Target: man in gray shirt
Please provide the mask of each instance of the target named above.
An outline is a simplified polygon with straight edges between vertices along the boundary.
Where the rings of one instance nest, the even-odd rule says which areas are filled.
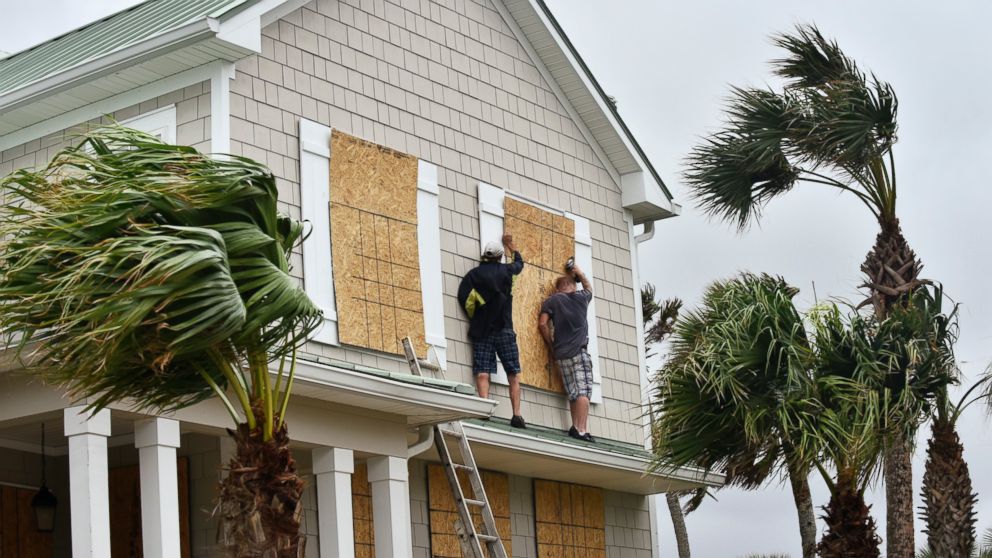
[[[573,425],[569,431],[569,436],[590,442],[594,441],[592,435],[587,432],[587,422],[593,379],[591,358],[587,351],[588,341],[588,326],[587,311],[593,295],[590,282],[578,266],[571,268],[572,276],[562,276],[555,281],[556,292],[544,301],[539,320],[539,331],[550,349],[561,373],[569,400]],[[582,290],[576,290],[576,280],[582,284]],[[548,322],[553,326],[553,335]]]

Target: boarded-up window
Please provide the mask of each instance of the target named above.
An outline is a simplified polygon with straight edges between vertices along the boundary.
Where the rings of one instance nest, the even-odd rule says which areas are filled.
[[[431,536],[431,553],[432,557],[451,558],[462,558],[461,548],[455,529],[455,522],[459,517],[449,483],[442,465],[430,464],[428,468],[429,507]],[[495,518],[498,532],[508,556],[512,556],[511,543],[512,539],[510,515],[508,475],[501,473],[482,471],[481,476],[484,488]],[[471,499],[473,493],[467,476],[461,471],[459,475],[464,494]],[[481,515],[477,509],[470,507],[477,532],[484,532]]]
[[[419,354],[426,352],[417,232],[417,192],[418,162],[416,158],[334,131],[331,140],[330,181],[330,210],[333,271],[340,343],[398,354],[402,354],[401,339],[410,335]]]
[[[504,231],[512,236],[525,261],[525,270],[516,280],[513,293],[513,321],[517,335],[522,370],[521,381],[528,385],[560,393],[564,392],[561,376],[554,365],[549,351],[537,327],[542,302],[553,292],[553,281],[563,273],[566,260],[574,255],[575,239],[575,226],[571,219],[507,197],[504,202]]]
[[[537,529],[537,554],[542,557],[559,558],[565,557],[586,558],[602,558],[606,557],[605,532],[605,509],[602,489],[588,486],[534,479],[535,516]]]
[[[30,504],[38,490],[8,486],[0,486],[0,558],[45,558],[54,556],[53,543],[53,533],[44,533],[37,531],[34,511]],[[60,504],[66,507],[64,495]],[[63,509],[58,512],[66,513]]]
[[[352,497],[355,553],[355,558],[371,558],[375,557],[371,489],[368,479],[368,472],[366,463],[356,464],[352,479]]]

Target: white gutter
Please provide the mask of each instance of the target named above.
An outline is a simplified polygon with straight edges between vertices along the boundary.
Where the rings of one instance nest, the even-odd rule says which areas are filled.
[[[418,428],[419,433],[418,440],[407,448],[407,459],[411,459],[430,449],[434,444],[434,425],[423,425]]]
[[[644,231],[640,234],[634,236],[634,242],[639,245],[653,238],[655,233],[655,221],[648,221],[644,223]]]
[[[218,28],[206,19],[198,19],[186,25],[110,53],[13,90],[0,97],[0,113],[14,109],[97,78],[141,63],[159,55],[165,51],[169,51],[210,38],[216,34]]]

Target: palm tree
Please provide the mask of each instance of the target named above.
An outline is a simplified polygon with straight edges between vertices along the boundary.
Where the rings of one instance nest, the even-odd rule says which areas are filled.
[[[295,350],[318,325],[321,314],[289,274],[288,254],[302,239],[302,222],[278,214],[275,177],[264,167],[243,157],[210,158],[189,147],[167,145],[139,131],[113,126],[87,133],[79,146],[62,149],[44,169],[18,171],[0,181],[6,204],[0,210],[0,329],[30,369],[79,398],[88,398],[92,410],[123,401],[142,411],[167,412],[213,397],[222,401],[238,428],[231,432],[238,448],[220,488],[219,508],[224,540],[233,556],[299,556],[299,519],[302,488],[290,450],[285,419],[293,381]],[[274,382],[268,366],[271,361],[281,361]]]
[[[798,512],[804,557],[813,557],[816,540],[816,528],[808,481],[810,462],[800,458],[798,444],[809,444],[793,428],[794,418],[813,414],[818,405],[812,395],[809,367],[811,350],[802,319],[791,300],[797,292],[780,278],[745,274],[734,280],[715,283],[706,290],[700,309],[680,316],[671,343],[672,351],[656,378],[653,404],[661,412],[654,422],[655,441],[653,469],[662,470],[691,465],[726,471],[726,484],[754,490],[781,472],[789,478]]]
[[[920,276],[922,265],[902,233],[896,211],[897,187],[893,146],[897,139],[897,99],[892,86],[860,70],[854,60],[846,56],[835,42],[825,38],[814,25],[799,26],[793,34],[777,35],[773,41],[787,52],[784,58],[773,61],[773,72],[786,82],[780,92],[769,88],[733,88],[724,128],[708,137],[688,156],[686,177],[700,206],[711,215],[735,223],[742,230],[758,219],[765,203],[803,183],[834,188],[856,198],[869,210],[880,226],[875,242],[861,266],[870,303],[880,322],[924,282]],[[911,416],[909,422],[890,432],[885,461],[887,512],[887,555],[891,558],[913,558],[914,548],[911,447],[923,413]],[[890,406],[904,404],[919,410],[914,398],[933,398],[933,394],[917,393],[894,381],[883,395]]]
[[[662,342],[673,334],[678,314],[683,304],[679,298],[673,298],[660,302],[656,300],[656,288],[651,284],[646,284],[641,288],[642,317],[645,328],[644,334],[646,347]],[[685,493],[674,490],[670,490],[665,493],[666,502],[672,522],[679,558],[690,558],[691,554],[687,529],[685,521],[685,514],[679,498]],[[655,415],[655,410],[651,408],[650,413],[652,420]],[[653,356],[648,351],[647,356]]]
[[[990,375],[980,380],[967,390],[957,404],[951,405],[946,389],[939,399],[931,425],[932,433],[928,446],[922,492],[923,502],[922,513],[926,528],[928,549],[936,556],[946,556],[950,558],[969,558],[976,547],[975,510],[978,495],[973,492],[969,468],[963,456],[963,448],[956,430],[957,421],[966,408],[983,396],[971,396],[992,379]],[[986,550],[975,550],[978,555],[985,553],[992,555],[992,538],[985,541]],[[990,530],[985,538],[992,535]],[[955,365],[951,360],[949,366]]]

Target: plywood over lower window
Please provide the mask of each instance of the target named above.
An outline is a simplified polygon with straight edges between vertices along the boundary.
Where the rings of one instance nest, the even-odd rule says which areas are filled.
[[[44,533],[37,531],[36,521],[31,502],[38,490],[9,486],[0,486],[0,558],[45,558],[54,556],[53,543],[53,533]],[[59,503],[67,508],[64,495],[60,495],[63,500]]]
[[[371,488],[368,479],[368,472],[366,463],[355,464],[355,470],[352,476],[352,498],[353,514],[355,558],[373,558],[375,554]]]
[[[143,551],[141,520],[140,469],[138,465],[111,468],[108,472],[111,558],[141,558]],[[191,555],[190,540],[189,463],[188,457],[177,457],[177,475],[181,557],[187,558]]]
[[[340,343],[398,354],[402,354],[401,339],[410,335],[419,354],[426,353],[417,230],[417,195],[418,159],[348,135],[335,130],[331,139],[330,180],[330,218],[334,281]]]
[[[605,532],[605,509],[603,492],[601,488],[546,480],[534,479],[535,516],[537,531],[537,556],[552,558],[602,558],[606,557]]]
[[[551,355],[537,327],[540,310],[544,300],[553,292],[555,279],[564,273],[564,262],[574,255],[575,239],[575,226],[572,220],[529,204],[507,197],[504,202],[504,231],[512,235],[525,261],[525,269],[515,283],[513,294],[513,319],[518,341],[522,371],[521,380],[525,384],[555,392],[564,393],[561,376],[554,365]]]
[[[428,479],[431,540],[431,556],[441,558],[462,558],[460,544],[455,529],[455,522],[459,517],[449,483],[443,466],[438,464],[430,464],[428,468]],[[495,516],[498,532],[508,556],[512,556],[512,538],[509,499],[509,480],[506,474],[487,471],[481,471],[482,483]],[[471,498],[472,492],[467,475],[459,474],[462,489],[466,496]],[[481,515],[473,508],[472,515],[477,531],[483,532]]]

